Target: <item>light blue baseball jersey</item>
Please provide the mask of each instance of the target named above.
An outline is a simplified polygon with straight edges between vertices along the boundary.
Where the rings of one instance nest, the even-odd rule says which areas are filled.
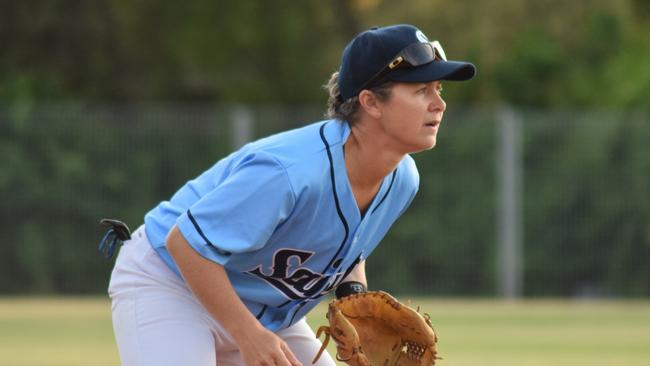
[[[167,201],[162,202],[145,216],[146,233],[152,245],[169,267],[179,275],[178,269],[165,247],[165,238],[174,224],[193,248],[205,258],[223,265],[235,290],[249,310],[264,326],[273,331],[285,328],[299,320],[318,303],[321,298],[336,287],[356,264],[368,257],[395,221],[406,209],[417,192],[419,178],[415,164],[410,156],[406,156],[392,173],[385,177],[378,192],[362,217],[358,208],[346,172],[343,146],[350,132],[349,124],[333,120],[328,120],[271,136],[248,144],[218,162],[198,177],[188,182]]]

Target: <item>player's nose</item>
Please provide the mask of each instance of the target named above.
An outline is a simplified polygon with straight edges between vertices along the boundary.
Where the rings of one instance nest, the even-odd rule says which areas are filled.
[[[434,93],[434,95],[429,105],[429,110],[432,112],[444,112],[446,109],[446,103],[443,99],[439,93]]]

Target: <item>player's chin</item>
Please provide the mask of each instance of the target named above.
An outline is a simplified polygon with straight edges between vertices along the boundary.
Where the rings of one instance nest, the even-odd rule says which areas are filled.
[[[429,146],[426,150],[428,150],[432,149],[436,146],[437,140],[438,139],[434,136],[432,140],[433,140]]]
[[[432,127],[427,125],[425,128],[421,137],[422,150],[429,150],[435,147],[437,141],[438,125]]]
[[[421,139],[421,141],[418,141],[418,144],[414,145],[412,149],[412,152],[419,152],[433,149],[436,146],[437,140],[435,135],[431,136],[427,136],[426,138]]]
[[[437,130],[436,130],[432,133],[430,132],[423,136],[422,141],[423,149],[425,150],[429,150],[436,146],[437,140]]]
[[[437,141],[436,137],[434,136],[432,140],[427,146],[427,147],[422,150],[429,150],[433,149],[436,145]]]

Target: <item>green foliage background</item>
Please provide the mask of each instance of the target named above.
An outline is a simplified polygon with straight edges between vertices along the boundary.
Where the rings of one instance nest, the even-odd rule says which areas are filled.
[[[111,264],[99,258],[94,248],[102,233],[96,222],[102,217],[118,217],[137,227],[146,211],[231,150],[229,121],[235,104],[244,104],[254,115],[256,137],[320,119],[326,102],[321,86],[338,66],[341,50],[350,38],[366,27],[404,22],[416,24],[431,38],[440,39],[450,58],[473,61],[480,71],[471,83],[446,84],[445,96],[449,106],[436,150],[415,156],[423,183],[418,197],[368,263],[371,286],[398,293],[484,295],[494,294],[495,260],[497,111],[503,104],[513,107],[523,125],[525,293],[531,296],[650,296],[650,156],[647,102],[650,98],[650,5],[644,0],[541,1],[495,0],[489,2],[429,0],[235,1],[195,0],[179,2],[104,0],[91,1],[52,0],[47,1],[0,2],[0,198],[0,293],[71,293],[104,291]]]
[[[645,0],[541,0],[495,0],[487,2],[439,0],[384,1],[380,0],[265,0],[231,1],[226,0],[150,1],[99,0],[90,2],[66,0],[27,1],[0,3],[0,35],[3,45],[0,61],[0,99],[11,101],[64,99],[131,102],[136,101],[192,101],[252,103],[323,103],[324,96],[319,87],[337,67],[342,47],[357,33],[371,26],[405,22],[416,24],[432,38],[441,40],[451,58],[471,60],[479,66],[478,78],[449,93],[454,100],[475,104],[511,103],[548,107],[605,106],[625,107],[644,104],[650,95],[650,70],[646,66],[650,56],[650,7]]]

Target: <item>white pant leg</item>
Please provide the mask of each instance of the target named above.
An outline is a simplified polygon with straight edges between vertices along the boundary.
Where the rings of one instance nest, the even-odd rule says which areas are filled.
[[[235,341],[222,326],[216,322],[196,299],[182,280],[167,267],[150,245],[142,227],[133,233],[132,240],[126,241],[120,250],[109,284],[109,294],[112,300],[113,326],[121,360],[123,366],[170,366],[174,365],[201,366],[226,366],[245,365]],[[292,326],[277,333],[281,337],[304,366],[308,366],[322,345],[303,318]],[[315,366],[332,366],[337,365],[328,353],[324,352]]]
[[[216,366],[216,343],[222,341],[219,335],[215,334],[210,316],[192,295],[182,280],[169,269],[151,247],[142,228],[133,233],[132,240],[125,242],[119,253],[109,286],[109,294],[112,300],[113,325],[122,365],[127,366],[165,366],[179,365]]]
[[[275,334],[285,341],[293,353],[303,366],[308,366],[312,365],[312,361],[320,349],[322,344],[308,324],[304,318],[291,327],[281,330]],[[217,365],[222,366],[240,366],[244,365],[243,359],[238,349],[235,348],[218,352],[217,361]],[[315,366],[336,366],[335,362],[326,350],[324,351]]]
[[[315,334],[304,318],[290,327],[282,330],[276,334],[285,341],[294,354],[303,365],[304,366],[312,365],[312,361],[320,349],[322,345],[321,341],[316,338]],[[314,365],[317,366],[336,366],[335,362],[326,350],[325,350],[319,359]]]

